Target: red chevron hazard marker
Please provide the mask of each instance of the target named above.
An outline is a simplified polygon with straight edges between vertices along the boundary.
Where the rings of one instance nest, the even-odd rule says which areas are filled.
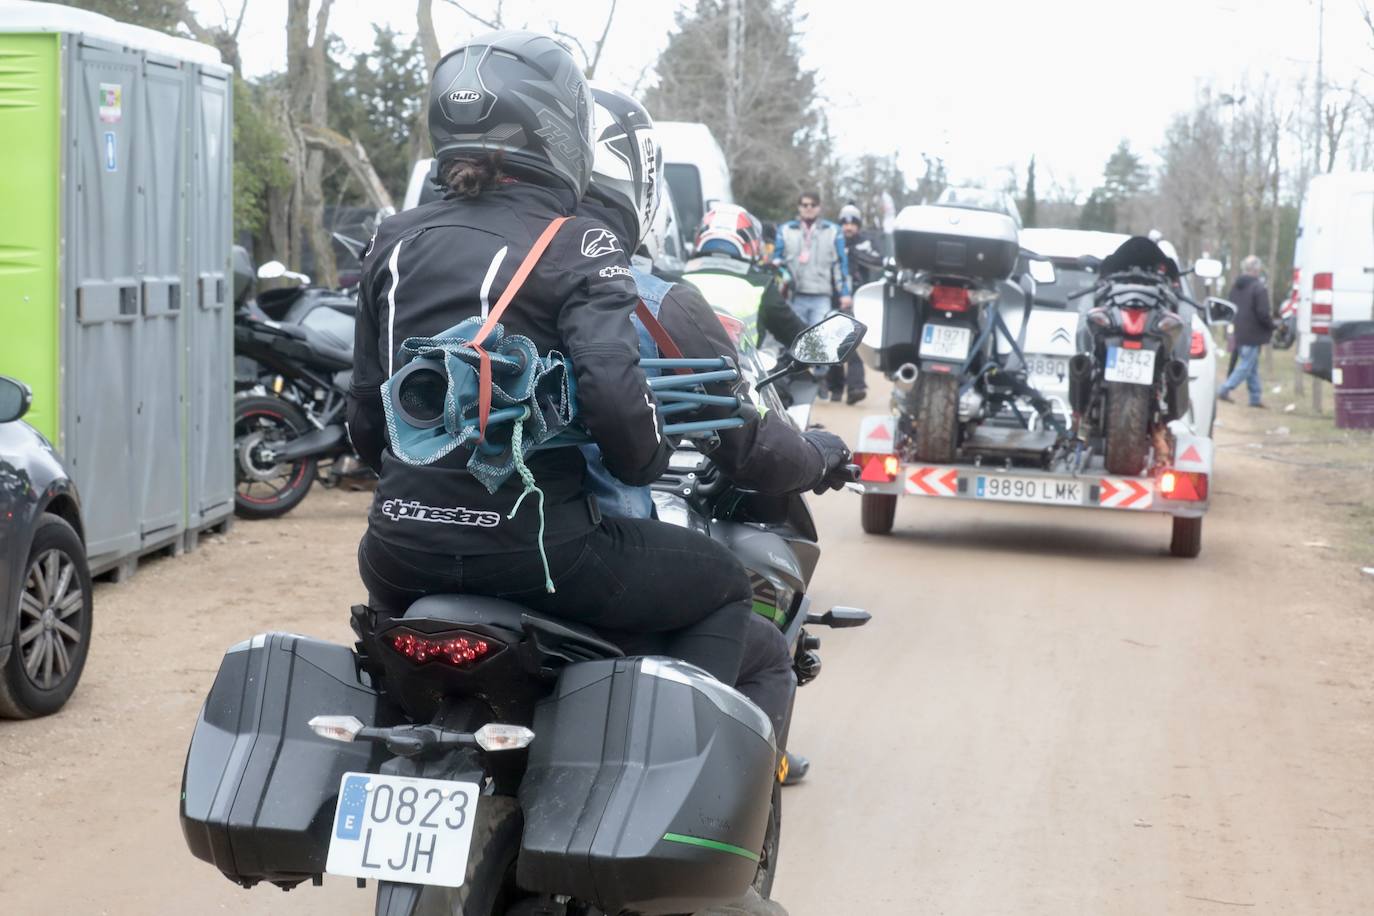
[[[1099,487],[1099,506],[1128,509],[1146,509],[1152,504],[1153,496],[1151,488],[1134,479],[1126,478],[1102,478]]]
[[[911,469],[908,473],[905,489],[907,493],[934,496],[956,496],[957,492],[958,473],[956,469],[935,467],[920,467]]]

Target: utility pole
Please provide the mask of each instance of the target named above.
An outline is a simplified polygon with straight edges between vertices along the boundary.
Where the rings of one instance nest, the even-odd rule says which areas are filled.
[[[1314,175],[1321,173],[1321,151],[1323,135],[1323,111],[1322,107],[1323,79],[1324,25],[1324,0],[1318,0],[1319,15],[1318,20],[1318,29],[1317,70],[1315,90],[1315,144]]]

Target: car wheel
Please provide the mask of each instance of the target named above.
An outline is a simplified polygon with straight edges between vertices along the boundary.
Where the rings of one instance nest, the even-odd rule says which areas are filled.
[[[84,546],[72,526],[54,514],[41,515],[28,554],[12,625],[10,653],[0,673],[0,717],[29,718],[55,713],[66,703],[79,681],[87,655],[92,627],[92,584]]]

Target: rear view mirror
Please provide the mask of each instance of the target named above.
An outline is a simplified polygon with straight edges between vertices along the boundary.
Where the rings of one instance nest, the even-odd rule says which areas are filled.
[[[1223,264],[1218,260],[1210,258],[1199,258],[1194,265],[1194,274],[1203,279],[1209,280],[1219,278],[1223,272]]]
[[[1238,310],[1236,305],[1230,301],[1219,297],[1208,297],[1206,301],[1207,310],[1210,321],[1215,323],[1233,322]]]
[[[30,389],[22,383],[9,377],[0,376],[0,423],[8,423],[19,419],[28,411],[32,398]]]
[[[813,366],[831,365],[843,362],[858,345],[867,327],[849,315],[834,313],[799,334],[788,349],[789,354],[796,363]]]
[[[285,265],[279,261],[273,260],[260,265],[257,271],[258,278],[263,279],[275,279],[283,277],[287,272]]]

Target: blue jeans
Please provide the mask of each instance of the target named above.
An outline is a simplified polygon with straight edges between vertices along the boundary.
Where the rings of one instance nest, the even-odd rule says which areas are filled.
[[[1247,386],[1250,405],[1257,405],[1261,403],[1262,386],[1260,381],[1258,364],[1261,345],[1241,345],[1239,349],[1239,358],[1234,370],[1222,385],[1219,394],[1226,394],[1239,387],[1243,380]]]
[[[806,326],[814,325],[823,319],[832,309],[831,297],[827,294],[811,294],[795,293],[793,299],[792,308]]]

